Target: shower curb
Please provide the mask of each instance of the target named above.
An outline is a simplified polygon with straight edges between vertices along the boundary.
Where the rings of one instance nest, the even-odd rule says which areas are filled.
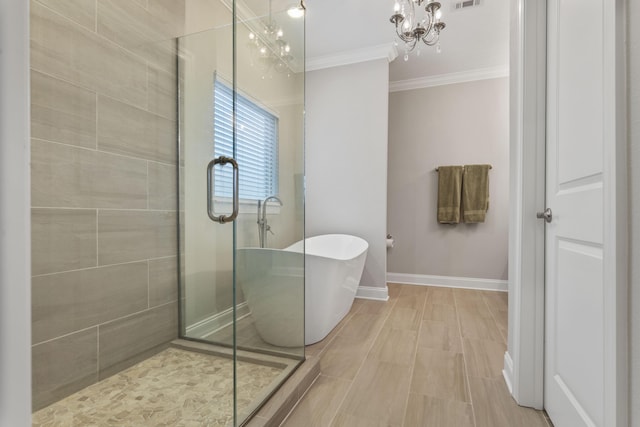
[[[315,356],[309,356],[297,369],[289,378],[260,409],[253,418],[249,419],[244,425],[246,427],[279,427],[282,423],[308,390],[320,374],[320,367],[319,358]]]

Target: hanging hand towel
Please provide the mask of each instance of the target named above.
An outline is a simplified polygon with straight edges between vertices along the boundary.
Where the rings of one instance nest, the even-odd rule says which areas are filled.
[[[462,191],[462,203],[463,219],[465,223],[481,223],[485,221],[486,213],[489,207],[489,173],[490,165],[468,165],[464,167]]]
[[[437,219],[439,223],[448,224],[456,224],[460,222],[460,208],[462,181],[463,166],[440,166],[438,169],[438,196]]]

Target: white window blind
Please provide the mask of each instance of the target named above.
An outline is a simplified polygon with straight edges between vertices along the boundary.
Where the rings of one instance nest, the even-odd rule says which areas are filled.
[[[236,116],[237,124],[237,151],[235,156],[233,152],[233,90],[216,77],[214,85],[214,152],[216,157],[220,156],[235,157],[238,163],[239,167],[239,198],[246,200],[261,200],[271,195],[278,194],[278,118],[242,95],[237,94]],[[232,198],[232,168],[228,165],[223,167],[216,167],[214,175],[214,192],[216,197]]]

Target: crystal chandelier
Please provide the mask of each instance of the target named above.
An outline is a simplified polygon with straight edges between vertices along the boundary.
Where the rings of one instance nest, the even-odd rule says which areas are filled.
[[[389,21],[395,25],[397,35],[405,44],[405,49],[404,60],[408,61],[409,53],[418,47],[417,54],[420,55],[420,41],[424,42],[427,46],[436,46],[436,52],[440,52],[439,38],[441,30],[445,28],[445,24],[441,19],[441,5],[438,1],[430,0],[426,1],[425,12],[421,18],[416,15],[416,7],[420,8],[425,0],[396,0],[394,6],[394,12]]]
[[[284,38],[284,33],[282,29],[272,17],[272,2],[269,0],[268,19],[265,23],[264,21],[262,31],[249,32],[249,45],[252,50],[252,56],[254,56],[265,74],[272,69],[280,73],[286,72],[289,74],[291,70],[291,62],[294,58],[291,54],[291,48]]]

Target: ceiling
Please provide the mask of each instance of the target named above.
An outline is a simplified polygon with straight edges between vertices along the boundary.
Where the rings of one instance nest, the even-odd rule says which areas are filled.
[[[402,42],[399,40],[398,57],[390,65],[390,82],[484,69],[497,68],[507,69],[509,58],[509,0],[482,0],[480,5],[457,11],[453,10],[453,0],[440,0],[442,4],[443,20],[447,25],[441,35],[441,53],[436,53],[435,48],[424,46],[419,57],[415,52],[411,53],[408,61],[403,60]],[[391,46],[396,37],[394,27],[389,20],[393,10],[393,0],[306,0],[307,15],[306,24],[306,55],[308,59],[334,55],[341,52],[358,50],[387,44]],[[293,3],[286,0],[273,0],[274,8],[277,3]]]
[[[480,5],[455,11],[453,7],[456,0],[439,0],[442,4],[443,21],[447,24],[441,35],[441,53],[437,53],[434,47],[422,46],[420,57],[411,52],[408,62],[403,60],[402,43],[399,39],[398,56],[390,65],[390,81],[394,82],[482,70],[507,69],[509,58],[509,0],[480,0]],[[363,51],[380,51],[380,47],[388,47],[389,52],[396,37],[394,26],[389,20],[393,10],[394,0],[305,0],[306,10],[306,53],[307,63],[311,60],[336,56],[346,53],[353,54]],[[297,31],[286,15],[286,10],[301,0],[270,0],[274,17],[285,30],[292,45],[301,37],[294,36]],[[269,0],[243,0],[256,16],[267,17]]]

